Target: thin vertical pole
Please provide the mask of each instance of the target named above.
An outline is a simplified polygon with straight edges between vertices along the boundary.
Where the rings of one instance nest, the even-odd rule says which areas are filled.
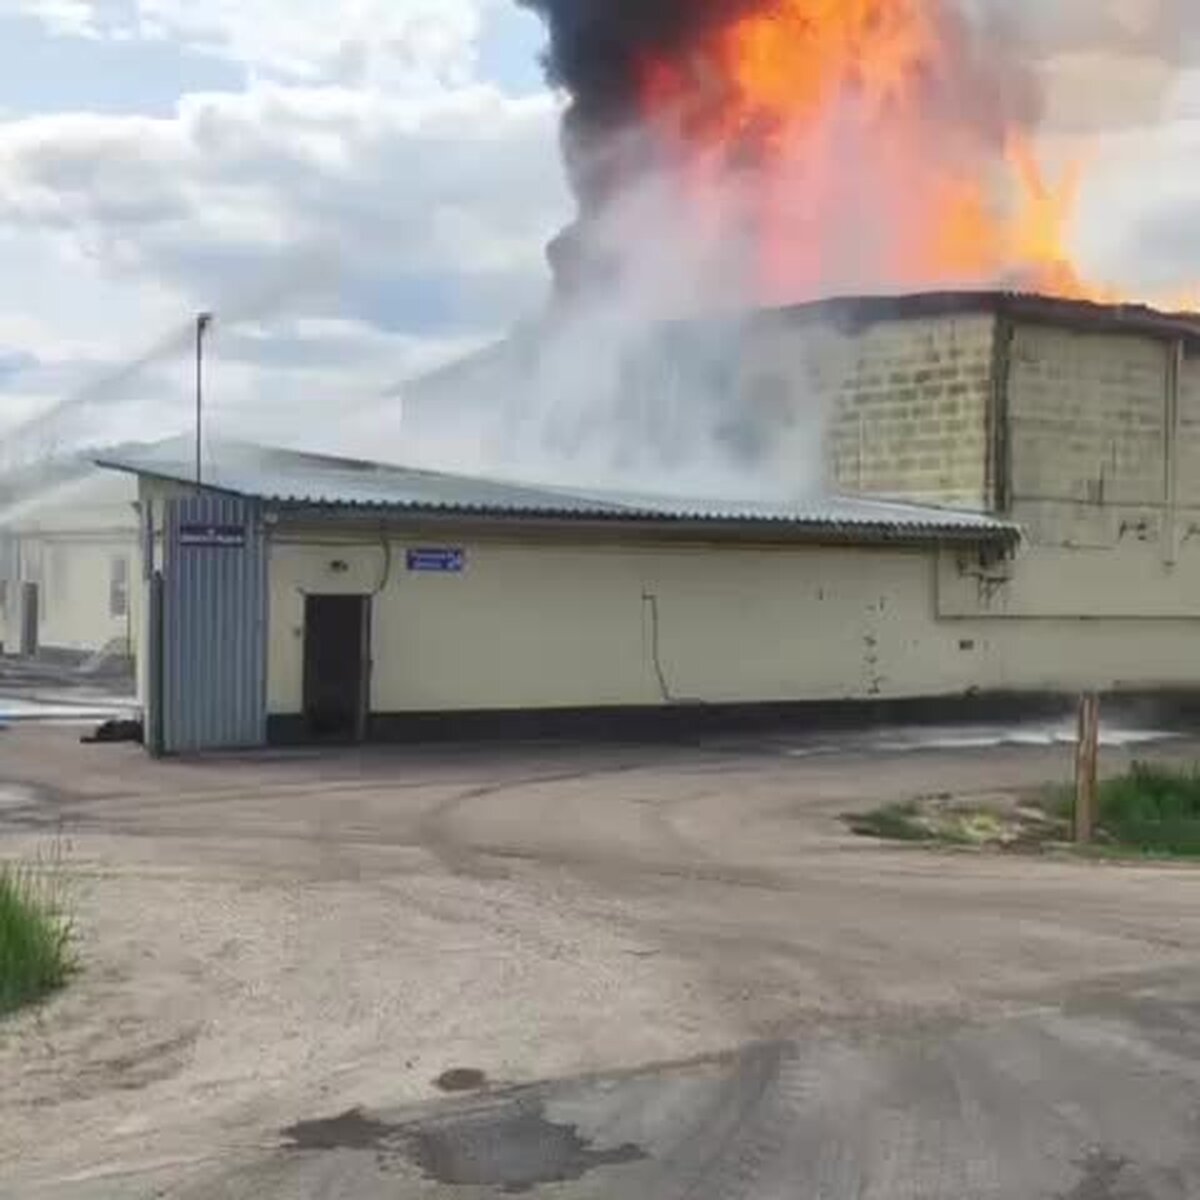
[[[212,313],[200,313],[196,320],[195,367],[195,481],[198,488],[202,485],[202,432],[203,410],[203,348],[204,336],[212,319]]]
[[[155,570],[151,578],[149,591],[148,690],[146,713],[149,725],[142,731],[146,747],[153,758],[165,755],[165,586],[162,571]]]
[[[1076,749],[1076,790],[1074,820],[1074,834],[1077,844],[1089,844],[1094,840],[1097,821],[1097,787],[1099,731],[1099,696],[1093,693],[1081,696],[1079,712],[1078,739]]]

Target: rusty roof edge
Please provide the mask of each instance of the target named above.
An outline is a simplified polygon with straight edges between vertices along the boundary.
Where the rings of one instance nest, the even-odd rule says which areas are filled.
[[[1145,333],[1200,343],[1200,313],[1164,311],[1142,302],[1108,302],[1058,297],[1045,294],[997,289],[927,291],[887,295],[853,294],[827,297],[780,307],[754,309],[742,315],[751,323],[775,320],[818,320],[826,318],[856,326],[882,320],[978,313],[1001,315],[1048,323]]]

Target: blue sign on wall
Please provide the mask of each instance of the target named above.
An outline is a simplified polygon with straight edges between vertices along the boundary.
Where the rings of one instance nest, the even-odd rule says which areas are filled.
[[[466,551],[460,548],[420,548],[407,551],[407,567],[410,572],[461,573],[465,569],[466,559]]]

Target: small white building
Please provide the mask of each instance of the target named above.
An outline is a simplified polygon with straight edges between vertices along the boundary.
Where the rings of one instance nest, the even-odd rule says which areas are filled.
[[[4,654],[79,662],[102,653],[115,659],[128,658],[132,651],[135,610],[140,598],[135,582],[139,523],[136,511],[136,481],[97,469],[90,464],[61,464],[59,469],[16,481],[9,500],[0,506],[0,648]]]

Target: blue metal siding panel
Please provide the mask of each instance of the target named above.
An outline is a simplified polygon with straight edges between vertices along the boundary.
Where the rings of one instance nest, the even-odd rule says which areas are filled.
[[[258,504],[235,497],[206,493],[167,502],[164,622],[164,740],[167,753],[258,746],[266,741],[265,675],[267,588],[265,543]],[[183,535],[187,527],[244,528],[243,545],[198,544]]]

